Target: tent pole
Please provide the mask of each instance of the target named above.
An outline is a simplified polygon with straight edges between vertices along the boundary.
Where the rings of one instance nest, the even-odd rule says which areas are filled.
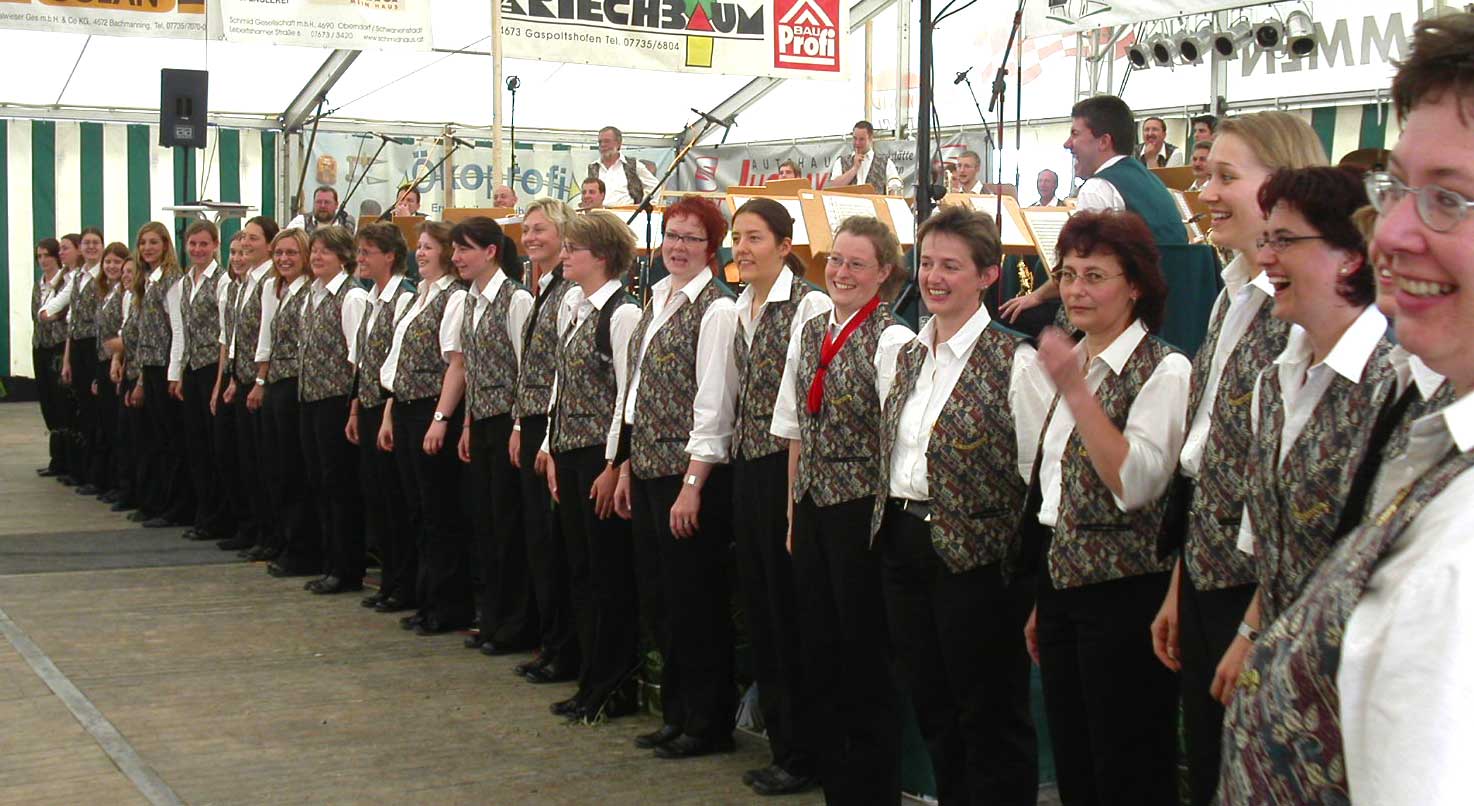
[[[920,65],[916,160],[916,222],[918,226],[928,218],[933,208],[931,193],[931,162],[932,144],[931,109],[933,101],[933,25],[931,0],[919,0],[920,37],[919,48],[919,61]],[[898,83],[904,83],[904,78],[898,76]]]
[[[503,43],[501,29],[501,0],[490,0],[491,4],[492,52],[492,111],[493,115],[492,148],[493,155],[492,174],[495,179],[493,183],[493,192],[496,184],[504,183],[511,184],[510,178],[504,179],[504,159],[502,143],[503,129],[502,99],[503,93]]]

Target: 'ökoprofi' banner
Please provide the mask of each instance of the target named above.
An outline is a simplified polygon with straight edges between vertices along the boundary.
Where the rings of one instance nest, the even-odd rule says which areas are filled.
[[[354,50],[431,49],[429,0],[220,0],[226,40]]]
[[[842,78],[848,69],[850,57],[845,51],[849,20],[847,0],[602,0],[502,0],[502,36],[504,51],[510,57],[673,71],[795,78]]]
[[[125,36],[199,39],[206,36],[207,24],[210,38],[220,39],[219,15],[212,9],[208,15],[205,0],[0,0],[0,28],[58,32],[102,36]]]

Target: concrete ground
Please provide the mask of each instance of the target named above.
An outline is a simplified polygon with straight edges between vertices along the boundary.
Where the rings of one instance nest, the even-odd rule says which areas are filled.
[[[740,782],[741,771],[767,763],[766,742],[741,734],[736,754],[685,761],[662,761],[632,747],[632,736],[657,727],[651,716],[624,718],[600,727],[567,726],[547,713],[547,703],[571,695],[571,685],[534,687],[509,673],[519,657],[491,659],[461,648],[461,635],[420,638],[398,629],[395,618],[359,608],[357,595],[318,598],[302,592],[300,579],[279,580],[208,545],[180,540],[180,530],[139,529],[96,502],[33,473],[44,461],[44,436],[35,404],[0,405],[0,634],[0,804],[527,803],[763,803]],[[819,804],[822,795],[813,791],[776,803]]]

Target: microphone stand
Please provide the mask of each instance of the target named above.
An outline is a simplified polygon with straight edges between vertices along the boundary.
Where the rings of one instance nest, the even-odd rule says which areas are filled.
[[[645,195],[637,209],[632,212],[626,221],[626,225],[632,225],[635,219],[643,212],[646,216],[646,238],[645,245],[649,252],[642,262],[639,275],[641,304],[648,302],[650,269],[653,263],[653,199],[657,198],[660,191],[687,155],[702,138],[716,125],[727,123],[707,113],[694,110],[702,118],[702,129],[679,150],[670,164],[651,190]]]
[[[508,180],[508,185],[515,187],[518,174],[517,167],[515,125],[516,94],[521,83],[519,77],[513,75],[506,80],[506,85],[511,95],[511,110],[509,118],[510,126],[510,149],[511,155]]]
[[[416,188],[444,164],[457,149],[463,145],[473,148],[475,146],[457,137],[451,137],[452,144],[441,159],[429,167],[418,177],[410,183],[409,188]],[[394,213],[392,207],[379,216],[381,221],[391,221]],[[396,206],[408,189],[396,197]]]
[[[1027,0],[1019,0],[1006,46],[994,79],[988,111],[993,111],[994,107],[998,106],[998,136],[994,146],[996,151],[1005,136],[1005,123],[1004,118],[1006,106],[1005,99],[1007,85],[1008,61],[1022,26],[1024,5]],[[997,205],[995,213],[1000,232],[1002,231],[1002,207],[1003,161],[999,150],[998,170],[997,174],[999,187],[995,188]],[[998,305],[1002,306],[1002,282],[997,284]]]
[[[347,211],[349,202],[354,196],[357,190],[363,183],[371,169],[384,149],[392,139],[379,133],[372,133],[382,141],[366,165],[363,167],[357,179],[350,187],[339,207],[339,211]]]

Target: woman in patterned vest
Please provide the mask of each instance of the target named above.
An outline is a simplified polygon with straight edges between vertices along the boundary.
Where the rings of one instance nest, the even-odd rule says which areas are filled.
[[[1420,21],[1390,93],[1403,126],[1387,172],[1371,173],[1364,181],[1380,216],[1374,237],[1383,275],[1395,289],[1397,341],[1453,387],[1455,402],[1417,418],[1407,434],[1406,449],[1383,464],[1372,490],[1369,515],[1317,568],[1299,596],[1258,639],[1249,656],[1226,720],[1224,761],[1218,802],[1230,806],[1270,803],[1367,804],[1464,803],[1474,785],[1468,750],[1474,743],[1470,681],[1474,674],[1470,625],[1474,612],[1468,581],[1474,573],[1470,536],[1474,531],[1474,396],[1474,354],[1465,335],[1474,319],[1474,182],[1468,168],[1474,161],[1474,92],[1468,56],[1474,49],[1474,15],[1457,14]]]
[[[573,284],[558,314],[557,370],[550,401],[548,434],[536,463],[558,505],[562,535],[569,566],[569,584],[581,658],[576,694],[549,706],[552,713],[574,720],[625,715],[634,711],[633,677],[640,667],[637,650],[639,629],[630,523],[615,514],[614,501],[619,472],[615,469],[619,439],[617,409],[627,377],[628,345],[641,313],[633,298],[623,291],[622,280],[634,261],[634,236],[622,220],[605,212],[570,218],[563,233],[562,254],[565,279]],[[568,492],[567,500],[560,500],[559,489]]]
[[[148,488],[138,511],[128,517],[151,528],[191,524],[194,516],[193,494],[184,460],[183,428],[179,402],[169,395],[168,368],[170,347],[173,331],[168,311],[173,297],[180,293],[178,286],[182,275],[168,228],[160,222],[149,222],[140,229],[135,249],[139,271],[145,275],[145,290],[137,312],[139,317],[138,358],[142,373],[142,382],[134,388],[135,404],[142,406],[147,426],[147,439],[142,447],[149,455]]]
[[[1181,514],[1164,528],[1160,552],[1181,551],[1167,595],[1151,627],[1157,657],[1179,675],[1190,790],[1193,803],[1210,803],[1217,786],[1224,705],[1211,694],[1214,672],[1232,642],[1253,593],[1255,577],[1252,559],[1235,548],[1249,471],[1250,403],[1255,378],[1284,348],[1290,325],[1271,316],[1274,287],[1254,261],[1255,241],[1263,233],[1263,217],[1258,204],[1258,191],[1274,170],[1326,164],[1326,158],[1318,136],[1304,120],[1287,112],[1274,111],[1235,116],[1220,127],[1208,162],[1209,178],[1201,196],[1212,214],[1214,244],[1234,256],[1222,273],[1224,286],[1213,306],[1207,339],[1194,358],[1187,433],[1179,461],[1180,472],[1169,511]]]
[[[74,275],[66,317],[68,338],[63,352],[62,381],[69,383],[76,403],[77,417],[69,462],[74,466],[73,478],[79,482],[76,492],[83,495],[96,495],[106,488],[98,485],[106,482],[97,475],[100,471],[97,444],[99,405],[93,386],[96,374],[96,314],[107,289],[100,265],[104,243],[101,231],[95,227],[88,227],[81,232],[80,243],[83,265]]]
[[[1026,639],[1040,667],[1061,799],[1065,803],[1176,804],[1176,686],[1170,672],[1155,660],[1148,628],[1168,586],[1171,563],[1155,556],[1167,491],[1181,450],[1191,368],[1187,359],[1149,334],[1161,324],[1167,293],[1152,238],[1144,222],[1132,212],[1077,213],[1061,232],[1054,275],[1072,327],[1086,334],[1078,345],[1056,329],[1044,332],[1038,351],[1038,367],[1053,387],[1026,513],[1044,527],[1043,539],[1023,550],[1040,556],[1036,609],[1026,628]]]
[[[352,277],[356,269],[354,237],[343,227],[329,226],[316,229],[310,239],[309,256],[312,278],[302,312],[301,370],[299,376],[302,444],[311,498],[309,508],[315,511],[322,538],[324,576],[308,587],[312,593],[322,595],[361,590],[366,561],[357,456],[343,429],[349,413],[355,372],[350,356],[370,296]]]
[[[1379,408],[1391,390],[1382,384],[1393,379],[1386,318],[1374,305],[1374,280],[1364,241],[1349,216],[1367,200],[1357,176],[1333,167],[1276,172],[1260,191],[1260,205],[1269,218],[1255,257],[1276,288],[1273,316],[1294,324],[1284,351],[1259,375],[1251,403],[1254,429],[1239,547],[1253,556],[1258,588],[1243,617],[1242,641],[1236,641],[1223,658],[1214,681],[1214,693],[1227,705],[1255,634],[1284,612],[1334,545],[1343,508],[1362,509],[1364,502],[1347,500],[1362,462],[1379,460],[1367,452]]]
[[[798,612],[791,557],[787,550],[787,444],[769,431],[783,370],[787,346],[810,319],[827,313],[833,306],[827,295],[804,279],[805,266],[791,250],[794,221],[783,205],[769,198],[753,198],[736,211],[732,228],[733,256],[745,286],[736,303],[738,327],[729,356],[736,376],[735,417],[731,446],[734,510],[745,514],[732,522],[755,683],[773,761],[766,767],[749,771],[743,778],[760,794],[777,795],[800,791],[814,783],[815,753],[801,721]]]
[[[274,556],[269,557],[268,573],[274,576],[317,576],[322,570],[320,527],[309,493],[312,476],[304,461],[301,425],[300,382],[302,347],[305,336],[303,313],[312,278],[308,272],[308,237],[301,229],[282,229],[272,241],[272,269],[263,283],[260,333],[255,350],[256,371],[254,385],[246,397],[248,410],[262,412],[266,440],[264,465],[275,527],[265,544]]]
[[[1018,528],[1049,394],[1032,369],[1036,353],[1021,335],[997,326],[982,303],[984,293],[1000,276],[1001,247],[996,226],[989,216],[952,207],[928,219],[918,233],[920,264],[918,283],[931,318],[898,357],[881,432],[881,470],[871,527],[884,561],[884,594],[897,665],[929,748],[941,803],[1036,804],[1038,783],[1037,748],[1029,694],[1030,662],[1021,633],[1033,601],[1033,579],[1014,579],[1008,563],[1019,555]]]
[[[900,798],[900,722],[895,681],[891,675],[879,556],[868,536],[875,492],[879,484],[881,412],[898,353],[915,335],[892,317],[888,302],[903,281],[899,245],[892,230],[872,217],[851,217],[840,226],[826,265],[825,279],[834,307],[827,316],[813,316],[789,341],[770,433],[789,442],[790,539],[797,590],[803,688],[797,699],[807,711],[800,721],[812,729],[820,780],[828,800],[833,803],[890,802]]]
[[[513,668],[532,682],[542,684],[575,680],[580,665],[579,648],[570,597],[567,560],[547,484],[536,472],[536,457],[547,433],[549,404],[556,365],[558,316],[564,297],[574,285],[564,277],[561,259],[563,232],[576,212],[564,202],[540,198],[529,205],[523,221],[522,247],[529,260],[528,286],[535,298],[525,329],[513,413],[515,422],[509,442],[509,459],[518,470],[528,563],[538,618],[540,651],[534,658]]]
[[[629,460],[623,466],[615,504],[622,517],[632,517],[642,624],[652,635],[664,661],[660,680],[664,723],[658,730],[637,737],[634,744],[664,758],[682,758],[731,751],[736,705],[732,670],[734,645],[726,564],[731,538],[731,482],[728,464],[737,371],[728,359],[737,325],[732,291],[714,276],[715,255],[728,229],[719,209],[703,198],[686,196],[665,210],[661,251],[669,275],[654,284],[630,345],[630,376],[620,408],[622,429],[628,434]]]
[[[124,291],[122,303],[122,323],[119,333],[119,348],[113,352],[109,378],[117,385],[120,402],[118,430],[119,436],[117,470],[120,491],[119,500],[112,505],[112,511],[136,510],[145,491],[145,474],[148,470],[148,455],[144,442],[146,438],[146,425],[142,408],[135,402],[138,398],[134,393],[139,384],[140,372],[138,361],[139,325],[139,307],[145,292],[145,279],[135,258],[130,255],[123,263],[122,280]]]
[[[271,244],[279,232],[277,222],[263,215],[247,220],[240,231],[238,244],[245,270],[237,280],[238,288],[234,303],[228,307],[221,340],[222,380],[221,402],[231,407],[235,429],[236,483],[230,486],[237,500],[243,504],[244,519],[240,520],[235,537],[218,545],[245,551],[246,558],[257,561],[274,559],[279,552],[276,527],[277,517],[269,495],[270,447],[266,431],[266,416],[258,404],[251,405],[248,394],[257,384],[256,348],[264,332],[269,340],[269,332],[262,327],[263,301],[266,295],[263,286],[272,269]]]
[[[95,320],[97,336],[95,349],[92,388],[97,404],[97,426],[93,443],[91,477],[95,486],[103,491],[98,498],[107,503],[115,503],[119,494],[119,479],[116,471],[117,459],[114,455],[118,445],[118,412],[120,407],[117,385],[111,380],[112,356],[121,349],[122,305],[123,293],[122,282],[123,264],[130,256],[126,245],[115,241],[107,246],[101,257],[101,275],[95,283],[97,291],[104,295],[99,302]]]
[[[513,426],[512,413],[523,346],[522,335],[535,299],[513,276],[521,269],[515,248],[494,220],[477,215],[456,224],[451,233],[453,266],[470,287],[457,326],[460,330],[466,379],[465,420],[456,449],[473,491],[469,501],[472,554],[478,568],[479,631],[465,640],[465,646],[493,657],[528,650],[535,645],[537,628],[529,584],[519,480],[510,459],[509,444]]]
[[[385,419],[386,398],[380,385],[380,373],[391,346],[395,326],[415,297],[414,287],[400,271],[406,262],[408,248],[400,231],[392,224],[373,222],[356,231],[358,274],[371,283],[370,299],[354,343],[354,356],[356,393],[350,405],[345,432],[348,441],[359,446],[365,540],[379,557],[381,570],[379,590],[360,603],[379,612],[398,612],[413,606],[415,593],[416,546],[406,515],[405,498],[393,452],[380,450],[375,439]]]
[[[465,285],[451,263],[450,224],[428,221],[421,224],[416,257],[422,278],[414,302],[396,324],[391,345],[380,374],[381,387],[391,395],[376,439],[381,449],[394,452],[408,506],[418,564],[414,590],[417,612],[400,620],[401,627],[421,635],[441,634],[471,626],[474,602],[467,565],[467,526],[460,486],[460,469],[455,450],[464,416],[462,405],[465,382],[461,335],[456,325],[466,297]]]
[[[33,340],[32,352],[42,416],[49,434],[49,461],[46,467],[37,469],[38,475],[45,477],[61,475],[65,468],[65,436],[67,403],[60,380],[60,366],[66,338],[66,323],[61,317],[42,317],[41,312],[59,294],[68,280],[60,262],[60,244],[57,239],[46,238],[39,241],[36,248],[37,262],[42,274],[33,285],[32,300]]]

